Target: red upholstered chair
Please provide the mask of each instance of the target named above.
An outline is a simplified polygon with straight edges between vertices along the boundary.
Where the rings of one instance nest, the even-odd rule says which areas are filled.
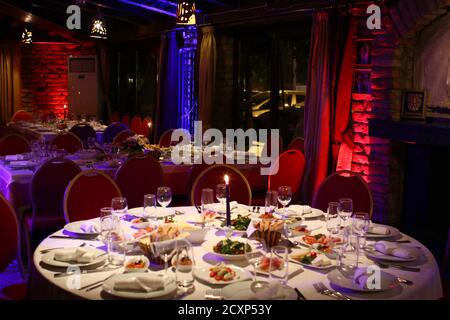
[[[101,207],[110,207],[112,198],[121,196],[122,195],[119,188],[110,176],[96,170],[85,170],[87,171],[80,172],[69,184],[66,189],[64,197],[64,213],[66,221],[67,222],[91,219],[99,216]]]
[[[114,122],[109,125],[108,126],[104,131],[103,133],[102,140],[103,143],[112,143],[114,139],[120,132],[128,130],[128,127],[122,123],[118,122]]]
[[[110,125],[111,124],[116,122],[120,122],[120,116],[118,111],[114,111],[111,116],[109,120]]]
[[[327,177],[319,186],[314,196],[312,203],[312,207],[317,208],[323,211],[327,211],[328,203],[331,202],[337,201],[341,198],[349,198],[353,200],[354,212],[368,212],[371,218],[373,211],[373,201],[372,194],[368,185],[359,174],[344,170],[336,172]]]
[[[0,156],[20,154],[22,153],[26,153],[30,151],[30,147],[29,143],[26,138],[18,134],[11,133],[13,134],[8,134],[4,136],[4,137],[0,139]]]
[[[304,145],[304,139],[300,137],[295,137],[291,142],[288,147],[288,149],[293,149],[298,150],[304,155],[305,146]]]
[[[122,118],[121,122],[127,126],[128,127],[130,127],[130,117],[128,113],[126,113]]]
[[[165,131],[161,136],[159,140],[159,146],[162,147],[167,147],[171,146],[171,136],[174,130],[175,129],[170,129],[166,131]]]
[[[13,122],[24,121],[32,121],[33,117],[32,114],[24,110],[17,110],[19,111],[15,112],[11,118],[12,123]]]
[[[305,159],[303,155],[300,151],[296,150],[287,150],[281,154],[277,160],[278,164],[278,171],[275,175],[270,175],[268,181],[268,190],[272,190],[277,191],[280,186],[290,186],[294,195],[296,194],[300,188],[303,179],[305,168]]]
[[[50,143],[50,145],[56,145],[58,149],[63,149],[68,153],[74,153],[83,148],[83,144],[81,140],[74,134],[70,132],[65,132],[59,134],[53,138],[53,139]]]
[[[201,173],[206,169],[212,166],[203,162],[200,164],[195,164],[193,165],[188,177],[187,189],[186,194],[188,195],[190,194],[192,189],[193,189],[193,185],[196,180]]]
[[[19,226],[16,214],[12,206],[4,197],[0,192],[0,244],[0,273],[4,271],[17,256],[19,245],[20,234],[19,231]],[[21,283],[5,287],[0,294],[0,300],[4,299],[11,300],[20,300],[25,298],[27,293],[26,285],[25,283]]]
[[[141,132],[139,133],[145,136],[145,137],[149,137],[149,135],[151,131],[153,123],[152,118],[148,116],[143,119],[141,127]]]
[[[125,130],[120,132],[115,136],[113,140],[113,144],[116,145],[122,143],[124,140],[133,135],[133,133],[129,130]]]
[[[262,155],[271,156],[272,154],[272,152],[271,147],[272,149],[271,139],[272,135],[268,134],[268,138],[267,136],[268,141],[265,144],[263,148]],[[281,136],[279,135],[275,135],[274,133],[273,137],[274,139],[278,139],[279,143],[279,153],[280,155],[283,151],[283,140]]]
[[[141,134],[142,120],[140,115],[135,115],[132,120],[131,122],[130,129],[136,134]]]
[[[136,156],[128,159],[117,171],[114,180],[119,187],[124,197],[127,197],[128,207],[141,207],[143,204],[143,199],[145,194],[156,194],[157,188],[163,184],[163,171],[159,162],[152,157],[148,156]]]
[[[96,139],[96,133],[95,131],[90,125],[82,123],[77,123],[79,124],[74,125],[69,131],[76,135],[83,143],[84,146],[87,146],[87,142],[88,138],[92,138]]]
[[[194,182],[191,192],[191,205],[200,205],[201,201],[201,193],[202,189],[207,188],[216,189],[217,184],[221,184],[224,183],[224,176],[226,173],[229,177],[230,185],[230,198],[232,201],[236,201],[242,204],[251,205],[252,199],[252,194],[250,186],[246,178],[240,171],[229,165],[213,165],[201,172]]]

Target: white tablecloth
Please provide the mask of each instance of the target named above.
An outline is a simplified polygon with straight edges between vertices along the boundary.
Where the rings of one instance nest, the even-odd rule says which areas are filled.
[[[417,241],[403,234],[404,238],[410,239],[412,245],[420,246],[426,258],[418,265],[421,269],[420,273],[399,270],[391,268],[382,270],[413,281],[415,285],[409,286],[403,284],[392,290],[378,293],[359,293],[346,291],[347,295],[354,299],[438,299],[442,297],[442,290],[438,266],[431,252]],[[103,292],[101,287],[89,292],[72,289],[68,289],[67,283],[68,277],[56,278],[52,277],[55,272],[46,268],[41,262],[41,250],[48,248],[61,247],[77,247],[85,240],[74,240],[47,238],[37,248],[33,257],[35,272],[31,288],[32,298],[49,298],[53,299],[64,298],[106,299],[111,298]],[[319,294],[313,289],[313,284],[320,281],[330,287],[326,272],[320,272],[306,268],[290,262],[289,267],[290,273],[288,285],[298,288],[307,299],[334,299]],[[201,246],[197,245],[194,249],[196,267],[204,267],[217,263],[217,258],[212,254],[205,251]],[[204,299],[205,291],[211,287],[196,280],[194,293],[183,297],[183,299]],[[81,286],[86,285],[105,278],[112,272],[103,272],[81,275]],[[181,216],[176,216],[176,220],[191,220],[199,213],[192,207],[180,207],[176,209],[187,213]],[[306,222],[310,228],[322,227],[316,232],[326,232],[323,221],[315,220]],[[218,230],[211,230],[205,238],[212,239],[221,235]],[[97,241],[87,241],[91,246],[102,247],[104,243]],[[243,262],[228,262],[252,269]],[[363,256],[363,262],[370,263],[368,259]],[[118,273],[123,271],[122,267],[114,272]],[[55,234],[64,234],[60,231]],[[45,296],[45,292],[51,296]]]

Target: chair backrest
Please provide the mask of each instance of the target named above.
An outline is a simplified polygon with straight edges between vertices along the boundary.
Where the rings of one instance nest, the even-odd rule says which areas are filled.
[[[150,132],[153,125],[152,117],[148,116],[143,119],[141,127],[141,131],[140,134],[145,135],[143,136],[148,137]]]
[[[79,173],[69,184],[66,189],[64,196],[64,213],[66,221],[67,222],[91,219],[99,216],[101,207],[110,207],[112,198],[121,196],[120,189],[112,179],[112,178],[104,173],[97,170],[87,170]]]
[[[141,134],[142,120],[140,115],[135,115],[132,120],[131,122],[130,129],[137,134]]]
[[[129,207],[139,207],[143,205],[143,199],[145,194],[156,194],[157,190],[163,183],[163,171],[159,162],[151,156],[136,156],[128,159],[117,171],[114,180],[119,187],[124,197],[126,196]]]
[[[334,173],[327,177],[319,186],[314,196],[312,203],[312,207],[317,208],[323,211],[327,211],[328,203],[331,202],[337,201],[341,198],[349,198],[353,200],[353,206],[354,212],[365,212],[372,216],[373,210],[373,199],[372,194],[368,185],[359,174],[350,171],[342,170]]]
[[[246,178],[240,171],[229,165],[213,165],[202,171],[193,184],[190,197],[191,205],[201,205],[201,195],[202,189],[207,188],[216,189],[217,184],[224,184],[224,176],[226,173],[229,177],[230,185],[230,198],[232,201],[236,201],[242,204],[251,205],[252,198],[252,194],[250,186]]]
[[[287,150],[281,154],[277,160],[278,168],[278,172],[273,175],[269,175],[268,182],[268,190],[272,190],[277,191],[280,186],[291,186],[293,194],[297,194],[302,182],[305,170],[305,159],[303,155],[300,151],[296,150]]]
[[[305,146],[304,145],[304,139],[300,137],[295,137],[291,142],[288,147],[288,149],[294,149],[298,150],[304,155]]]
[[[12,115],[11,120],[12,122],[25,121],[32,121],[33,117],[32,114],[24,110],[18,110]]]
[[[202,164],[194,164],[191,169],[188,178],[188,182],[186,186],[187,187],[187,191],[186,194],[190,194],[191,191],[193,187],[194,182],[203,171],[211,166],[212,165],[207,164],[204,162],[200,163]]]
[[[34,174],[31,183],[31,195],[32,199],[34,220],[41,214],[47,216],[60,217],[62,222],[64,222],[64,212],[63,203],[65,191],[71,180],[81,172],[80,167],[72,161],[67,159],[59,159],[55,158],[43,164]]]
[[[271,143],[272,135],[274,139],[278,139],[279,143],[279,153],[280,155],[283,151],[283,140],[281,136],[276,134],[273,135],[269,134],[268,134],[267,138],[267,142],[265,143],[263,148],[262,155],[271,156],[272,154],[272,145]]]
[[[166,131],[161,135],[161,136],[159,140],[159,146],[162,147],[167,147],[171,146],[171,136],[173,132],[176,129],[170,129]]]
[[[96,132],[89,124],[79,123],[75,125],[69,130],[69,131],[76,135],[83,143],[85,147],[88,139],[89,138],[96,138]]]
[[[130,117],[128,113],[124,114],[126,115],[123,115],[121,122],[127,126],[128,127],[130,127]]]
[[[105,143],[112,143],[114,139],[119,133],[123,131],[128,130],[128,127],[122,123],[118,122],[114,122],[109,125],[108,126],[104,131],[102,137],[102,142]]]
[[[53,138],[53,139],[50,143],[50,145],[56,145],[58,149],[63,149],[67,152],[70,153],[74,153],[83,148],[83,144],[81,140],[76,135],[71,132],[65,132],[59,134]]]
[[[0,192],[0,244],[0,273],[4,271],[8,266],[16,257],[18,252],[19,244],[19,227],[16,214],[12,206]]]
[[[120,132],[115,136],[113,140],[113,144],[116,145],[122,143],[124,140],[133,135],[132,131],[130,130],[125,130]]]
[[[116,122],[120,122],[120,116],[118,111],[114,111],[111,116],[109,120],[110,125],[111,124]]]
[[[11,133],[13,134],[8,134],[4,136],[4,137],[0,139],[0,156],[11,155],[17,154],[26,153],[30,151],[30,147],[29,143],[26,138],[18,134]]]

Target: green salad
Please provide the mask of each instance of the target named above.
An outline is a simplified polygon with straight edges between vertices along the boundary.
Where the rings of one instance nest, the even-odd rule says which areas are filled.
[[[213,251],[217,253],[223,254],[234,255],[238,255],[245,254],[245,246],[246,244],[238,241],[233,241],[230,239],[223,239],[225,240],[221,240],[214,246],[213,247]],[[248,247],[247,251],[251,250],[250,246],[247,243],[247,249]]]
[[[251,219],[250,218],[246,216],[238,215],[236,219],[231,220],[231,225],[233,229],[239,231],[246,231],[251,221]],[[223,224],[222,222],[222,227],[226,225],[226,222],[224,222]]]

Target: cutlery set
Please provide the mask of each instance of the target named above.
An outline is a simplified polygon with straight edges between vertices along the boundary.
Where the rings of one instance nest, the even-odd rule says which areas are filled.
[[[322,282],[312,284],[317,292],[323,295],[329,296],[335,298],[339,300],[352,300],[352,299],[338,291],[331,290],[326,287]]]

